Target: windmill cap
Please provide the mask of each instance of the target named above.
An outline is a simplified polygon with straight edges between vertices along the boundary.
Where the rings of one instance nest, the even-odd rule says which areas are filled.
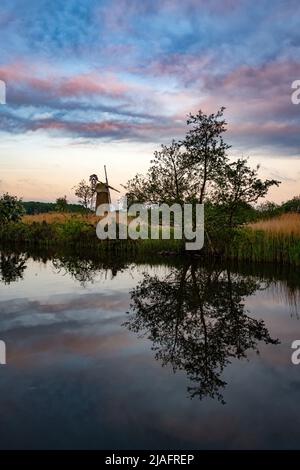
[[[102,182],[98,182],[96,185],[95,190],[96,188],[96,192],[108,192],[108,188],[106,184]]]

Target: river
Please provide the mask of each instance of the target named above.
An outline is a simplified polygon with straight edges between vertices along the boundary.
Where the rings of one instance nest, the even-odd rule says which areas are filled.
[[[3,252],[0,256],[0,339],[6,344],[6,365],[0,365],[0,448],[8,449],[287,449],[300,447],[300,367],[292,363],[292,342],[300,338],[300,278],[295,269],[270,266],[226,265],[211,261],[206,263],[189,259],[133,261],[94,260],[83,256],[45,255],[33,256],[20,252]]]

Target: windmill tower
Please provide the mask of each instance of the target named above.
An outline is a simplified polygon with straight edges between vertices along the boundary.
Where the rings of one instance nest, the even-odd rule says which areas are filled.
[[[106,204],[110,205],[111,203],[110,189],[119,193],[121,191],[119,191],[108,184],[108,179],[107,175],[106,166],[104,166],[105,179],[105,183],[98,180],[95,186],[96,196],[96,211],[98,206],[102,204]]]

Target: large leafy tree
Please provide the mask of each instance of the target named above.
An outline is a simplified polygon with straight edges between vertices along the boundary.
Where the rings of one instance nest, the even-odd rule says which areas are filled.
[[[0,221],[2,224],[12,222],[17,222],[21,219],[25,212],[25,210],[21,200],[16,196],[9,195],[7,192],[0,197]]]
[[[197,184],[193,169],[187,165],[187,155],[180,143],[173,141],[170,146],[162,145],[161,150],[154,153],[154,157],[151,162],[152,166],[150,168],[149,173],[150,189],[152,194],[154,194],[157,202],[182,203],[187,201],[196,197],[197,191]]]
[[[199,183],[200,189],[199,203],[205,202],[205,197],[207,193],[209,184],[213,182],[228,160],[226,151],[231,147],[223,141],[223,135],[226,130],[227,122],[223,119],[224,107],[222,107],[217,113],[205,114],[201,110],[195,115],[190,114],[188,118],[187,123],[190,128],[187,133],[186,137],[182,143],[186,149],[186,163],[189,167],[194,169]]]
[[[156,152],[146,175],[136,175],[133,179],[129,180],[126,186],[128,201],[134,201],[156,203],[164,202],[168,203],[197,201],[203,203],[210,186],[228,159],[226,153],[230,146],[225,143],[222,136],[226,129],[226,123],[223,117],[224,107],[216,113],[206,115],[201,110],[195,115],[190,114],[187,121],[189,129],[184,140],[180,142],[172,141],[170,146],[162,146],[161,150]]]
[[[187,157],[182,145],[173,140],[170,146],[162,145],[160,150],[155,152],[149,169],[146,175],[137,174],[133,179],[129,180],[125,187],[127,192],[127,198],[129,202],[166,203],[182,203],[195,198],[197,193],[197,183],[193,167],[187,165]]]
[[[180,142],[174,142],[169,146],[162,146],[161,150],[155,153],[149,169],[146,175],[137,175],[126,184],[128,203],[134,202],[157,203],[192,202],[205,203],[205,228],[206,238],[213,251],[213,245],[212,240],[216,234],[219,238],[220,230],[224,239],[226,234],[232,235],[231,231],[224,232],[225,228],[232,228],[253,218],[254,211],[253,206],[259,199],[264,197],[272,186],[279,185],[279,181],[273,179],[261,180],[258,175],[258,168],[252,169],[245,158],[240,158],[233,162],[230,162],[227,152],[230,147],[223,139],[227,124],[223,116],[225,108],[221,107],[216,113],[206,114],[200,110],[196,115],[190,114],[187,121],[188,129],[185,139]]]

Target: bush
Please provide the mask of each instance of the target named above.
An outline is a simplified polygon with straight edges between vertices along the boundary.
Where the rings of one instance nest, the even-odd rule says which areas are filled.
[[[15,196],[11,196],[7,192],[0,197],[0,223],[5,224],[12,222],[18,222],[24,214],[25,212],[24,208],[22,204],[22,200]]]

